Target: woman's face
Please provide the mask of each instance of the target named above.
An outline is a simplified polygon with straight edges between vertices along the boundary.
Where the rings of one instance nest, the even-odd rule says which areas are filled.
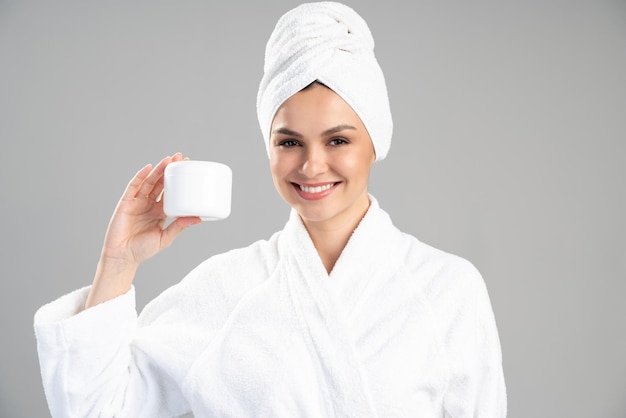
[[[370,169],[375,159],[374,149],[367,130],[353,109],[337,94],[324,86],[317,83],[295,94],[282,104],[273,120],[270,137],[270,164],[274,184],[282,198],[298,212],[306,224],[317,222],[358,222],[369,206],[367,188]]]

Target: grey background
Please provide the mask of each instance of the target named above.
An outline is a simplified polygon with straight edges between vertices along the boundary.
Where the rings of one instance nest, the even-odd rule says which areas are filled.
[[[509,417],[626,417],[626,343],[624,294],[626,290],[626,200],[624,195],[626,122],[626,1],[549,1],[491,2],[386,0],[382,1],[346,1],[366,18],[377,42],[376,52],[387,78],[395,125],[394,141],[388,159],[375,165],[370,189],[400,228],[435,246],[470,259],[483,274],[489,288],[501,338],[509,399]],[[48,415],[40,378],[31,318],[38,307],[67,292],[90,283],[109,216],[130,177],[143,165],[180,150],[192,158],[225,162],[234,170],[233,213],[227,221],[203,224],[183,234],[174,245],[141,267],[136,282],[140,307],[209,256],[266,237],[283,226],[289,209],[273,188],[255,112],[255,95],[262,71],[264,45],[278,17],[297,3],[289,1],[250,2],[168,1],[0,1],[0,134],[2,150],[0,203],[2,214],[0,316],[3,338],[0,362],[0,417],[36,417]]]

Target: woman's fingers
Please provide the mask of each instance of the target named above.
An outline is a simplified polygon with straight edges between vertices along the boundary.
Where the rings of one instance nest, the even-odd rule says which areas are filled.
[[[165,166],[163,172],[154,185],[148,196],[151,201],[155,201],[159,202],[161,200],[164,188],[164,176]],[[170,160],[166,165],[175,162],[188,159],[183,157],[181,153],[177,153],[172,156]]]
[[[163,176],[164,170],[167,165],[171,161],[171,157],[168,156],[160,161],[152,170],[149,174],[144,180],[134,197],[149,197],[155,187]]]
[[[152,189],[152,190],[148,196],[148,198],[152,201],[156,201],[156,202],[160,201],[160,198],[164,188],[164,176],[161,176],[156,183]]]
[[[163,181],[164,172],[167,165],[173,162],[181,161],[183,158],[181,153],[177,153],[173,156],[169,156],[162,159],[144,179],[143,183],[140,186],[133,197],[146,197],[154,201],[160,196],[163,189],[164,182]]]
[[[123,200],[129,200],[138,197],[147,197],[155,202],[162,193],[164,185],[164,170],[169,163],[188,159],[183,157],[181,153],[177,153],[170,157],[170,156],[163,158],[154,168],[150,163],[138,171],[128,184],[122,197]]]
[[[129,200],[133,198],[137,195],[137,192],[140,188],[149,174],[152,170],[152,164],[148,164],[138,171],[128,184],[126,188],[122,197],[122,200]]]

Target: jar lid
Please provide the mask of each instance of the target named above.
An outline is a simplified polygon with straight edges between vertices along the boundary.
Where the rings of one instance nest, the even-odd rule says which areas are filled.
[[[170,176],[182,173],[191,174],[196,174],[215,173],[215,172],[232,174],[229,166],[221,163],[209,161],[188,160],[186,161],[179,161],[168,164],[165,169],[164,176]]]

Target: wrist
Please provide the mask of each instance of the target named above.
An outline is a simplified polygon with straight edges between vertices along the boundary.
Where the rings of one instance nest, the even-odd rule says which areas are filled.
[[[137,271],[139,264],[133,261],[129,261],[128,259],[112,256],[103,252],[98,262],[96,276],[99,272],[108,275],[120,276],[119,275],[125,276],[129,273],[133,274]]]
[[[138,267],[137,263],[131,263],[121,260],[102,257],[98,263],[95,276],[85,304],[85,309],[96,305],[125,294],[131,287],[136,272]]]

